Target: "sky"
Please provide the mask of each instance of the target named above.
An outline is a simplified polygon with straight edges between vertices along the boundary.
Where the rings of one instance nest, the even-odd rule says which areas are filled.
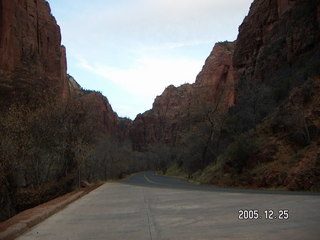
[[[138,113],[142,113],[152,108],[152,104],[156,96],[161,95],[165,88],[172,84],[176,86],[186,83],[193,83],[216,42],[228,40],[232,41],[237,38],[238,28],[247,14],[253,0],[89,0],[48,0],[52,11],[61,29],[62,39],[62,44],[66,46],[67,51],[68,71],[83,88],[102,92],[108,99],[113,109],[119,116],[134,119]]]

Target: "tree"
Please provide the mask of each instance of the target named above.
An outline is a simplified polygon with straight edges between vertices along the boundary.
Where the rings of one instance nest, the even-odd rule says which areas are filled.
[[[22,210],[27,207],[31,207],[58,195],[70,191],[73,186],[72,182],[76,182],[76,179],[87,158],[92,154],[92,147],[95,143],[99,135],[97,123],[90,111],[90,107],[79,98],[70,98],[67,100],[56,98],[53,93],[44,92],[41,101],[16,104],[12,104],[9,109],[1,111],[0,122],[0,132],[1,136],[0,147],[0,171],[1,197],[0,202],[2,211],[0,218],[5,218],[13,215],[16,210]]]

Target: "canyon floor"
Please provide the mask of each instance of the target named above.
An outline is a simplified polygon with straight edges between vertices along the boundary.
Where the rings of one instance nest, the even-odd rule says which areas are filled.
[[[227,189],[193,185],[176,178],[157,176],[152,173],[141,173],[121,182],[105,184],[70,205],[65,209],[49,218],[17,239],[19,240],[38,239],[108,239],[112,240],[139,239],[185,239],[283,239],[287,238],[294,239],[318,239],[320,232],[318,225],[320,218],[320,195],[309,193],[279,192]],[[239,220],[239,210],[259,210],[259,217],[255,220]],[[265,210],[274,210],[273,220],[266,219]],[[281,219],[279,210],[288,210],[288,219]]]

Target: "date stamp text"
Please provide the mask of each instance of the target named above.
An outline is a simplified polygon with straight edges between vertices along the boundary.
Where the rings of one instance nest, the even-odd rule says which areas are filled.
[[[266,209],[262,211],[261,211],[257,209],[240,209],[238,212],[238,219],[241,220],[257,220],[261,219],[268,220],[288,220],[289,218],[289,210],[287,209],[271,210],[273,209]]]

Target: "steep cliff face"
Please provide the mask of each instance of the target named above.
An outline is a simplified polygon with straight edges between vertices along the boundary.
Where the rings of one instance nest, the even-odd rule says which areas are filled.
[[[229,113],[230,122],[227,122],[225,128],[230,130],[221,137],[234,140],[228,141],[223,153],[218,157],[220,164],[213,163],[209,165],[200,177],[213,184],[262,187],[285,188],[295,190],[318,190],[320,185],[319,178],[320,169],[319,164],[319,86],[320,64],[320,2],[316,0],[255,0],[252,4],[248,15],[240,27],[234,51],[233,62],[234,70],[237,81],[235,105]]]
[[[285,186],[292,190],[303,189],[307,190],[319,188],[319,158],[317,149],[319,145],[319,94],[320,56],[320,2],[316,0],[275,0],[269,1],[257,0],[252,4],[249,14],[240,27],[234,57],[234,66],[239,75],[240,82],[251,82],[262,83],[271,90],[273,99],[280,107],[267,116],[257,128],[254,135],[261,139],[263,143],[247,164],[247,170],[251,173],[253,185],[267,187]]]
[[[179,139],[179,134],[184,131],[190,129],[195,122],[201,121],[205,113],[217,107],[220,112],[225,112],[234,102],[234,89],[235,83],[232,62],[234,43],[225,42],[216,44],[206,61],[194,84],[187,84],[177,87],[171,85],[165,89],[163,93],[155,99],[152,109],[144,113],[137,116],[133,123],[130,133],[135,149],[144,149],[148,144],[157,143],[162,143],[175,144]]]
[[[33,1],[27,0],[20,1],[16,0],[9,1],[7,0],[0,0],[0,70],[1,76],[7,81],[7,85],[17,85],[17,77],[21,80],[25,78],[26,72],[38,78],[44,78],[50,82],[50,86],[58,89],[63,95],[67,95],[66,72],[67,65],[65,49],[61,44],[61,40],[60,29],[51,13],[49,5],[46,1],[42,0]],[[27,81],[31,81],[29,78]]]
[[[201,71],[198,75],[194,84],[193,85],[194,90],[192,96],[193,94],[193,101],[197,107],[196,103],[198,99],[202,100],[203,102],[208,103],[212,105],[218,104],[219,111],[224,112],[228,110],[228,108],[234,104],[235,97],[235,93],[234,91],[237,80],[235,77],[235,74],[233,66],[233,56],[235,44],[234,42],[225,42],[221,43],[217,43],[214,47],[211,53],[207,59]]]
[[[66,100],[69,98],[77,98],[87,106],[92,105],[90,111],[93,117],[100,123],[105,133],[116,133],[116,128],[117,116],[113,111],[107,99],[100,94],[92,92],[90,94],[82,90],[80,86],[71,76],[67,75],[67,68],[66,51],[65,47],[61,45],[61,37],[60,28],[52,15],[48,2],[41,0],[0,0],[0,94],[1,108],[5,108],[16,102],[27,104],[38,101],[42,94],[52,94]]]
[[[107,161],[105,157],[99,157],[103,154],[108,155],[104,147],[119,145],[121,141],[115,141],[116,137],[123,141],[129,135],[125,129],[130,124],[129,120],[119,119],[106,98],[101,93],[83,90],[75,80],[67,74],[66,52],[61,43],[60,29],[50,11],[49,4],[44,0],[0,0],[0,134],[1,138],[0,147],[0,221],[8,218],[20,211],[37,205],[72,190],[79,178],[102,179],[107,178],[101,161]],[[116,175],[126,171],[118,165],[112,169]],[[113,140],[105,144],[108,135]]]
[[[130,130],[130,135],[133,143],[134,149],[141,150],[147,147],[148,144],[157,143],[174,143],[177,139],[177,132],[190,127],[189,109],[191,104],[191,93],[193,89],[191,85],[186,84],[179,87],[178,88],[172,85],[166,88],[162,95],[156,98],[152,109],[142,114],[137,115]]]
[[[319,8],[319,1],[315,0],[255,0],[252,5],[249,13],[240,27],[234,55],[234,66],[239,74],[240,80],[247,81],[265,81],[276,84],[277,79],[286,77],[303,78],[301,71],[309,66],[307,71],[317,71],[318,67],[318,60],[320,56],[320,46],[319,39],[320,35]],[[302,82],[297,79],[291,80],[293,86]]]
[[[113,110],[107,98],[100,93],[91,91],[84,91],[86,92],[81,91],[79,96],[80,96],[79,100],[85,107],[85,111],[87,111],[90,115],[93,120],[93,124],[95,124],[95,127],[100,129],[102,134],[116,135],[118,131],[117,132],[117,128],[119,120],[117,114]]]

